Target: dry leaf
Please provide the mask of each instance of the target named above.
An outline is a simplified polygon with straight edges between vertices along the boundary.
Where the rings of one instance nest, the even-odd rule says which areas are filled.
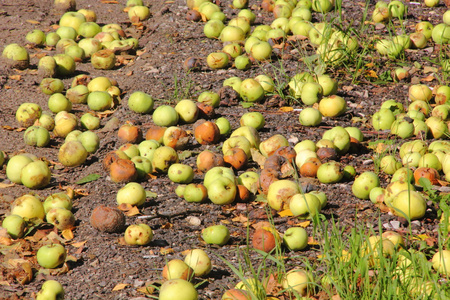
[[[120,283],[118,284],[114,287],[112,291],[118,291],[123,289],[129,285],[130,284]]]
[[[288,217],[293,216],[293,214],[290,209],[286,209],[284,210],[279,212],[278,215],[281,217]]]
[[[296,173],[295,169],[293,167],[290,163],[286,163],[281,166],[281,171],[280,169],[281,174],[280,178],[286,178],[290,177]]]
[[[262,221],[252,225],[253,228],[257,230],[258,229],[265,227],[271,228],[273,227],[271,223],[267,221]]]
[[[378,78],[378,77],[375,71],[371,70],[368,70],[366,73],[368,77],[377,78]]]
[[[174,252],[175,251],[171,248],[161,248],[160,250],[160,254],[163,255],[173,254]]]
[[[147,285],[143,287],[137,289],[137,291],[142,293],[147,294],[149,295],[154,293],[155,289],[156,288],[152,285]]]
[[[119,210],[124,211],[128,211],[132,209],[134,207],[131,204],[127,203],[123,203],[119,205],[118,208]]]
[[[139,215],[140,213],[139,209],[135,206],[132,207],[132,208],[125,213],[125,215],[130,217],[131,216]]]
[[[40,22],[35,20],[26,20],[26,22],[27,22],[34,25],[40,24]]]
[[[74,236],[72,229],[66,229],[62,231],[61,235],[67,240],[71,240],[75,237]]]
[[[368,68],[373,68],[374,67],[374,63],[368,63],[364,66]]]
[[[160,229],[169,229],[173,227],[173,224],[168,222],[166,223],[160,227],[162,228]]]
[[[436,79],[434,76],[430,75],[426,77],[421,79],[420,81],[423,82],[430,82]]]
[[[1,183],[0,181],[0,190],[2,188],[6,188],[11,187],[15,185],[14,183],[7,184],[5,183]]]
[[[253,161],[257,162],[260,167],[263,167],[267,158],[264,156],[257,150],[253,148],[250,149]]]
[[[238,216],[233,218],[232,221],[234,222],[238,222],[243,223],[248,221],[248,218],[241,214]]]
[[[10,286],[9,282],[5,281],[0,281],[0,285],[5,286]]]
[[[293,107],[281,107],[279,110],[279,111],[284,112],[289,112],[293,111]]]
[[[21,75],[12,75],[10,76],[9,77],[9,78],[15,80],[20,81],[21,79]]]
[[[319,245],[319,242],[315,240],[314,239],[314,238],[310,236],[309,238],[308,236],[308,245]]]
[[[297,224],[296,225],[304,228],[308,227],[311,223],[311,221],[307,220],[309,221],[305,221]]]
[[[3,245],[9,246],[13,244],[13,242],[10,238],[6,237],[0,237],[0,244]]]

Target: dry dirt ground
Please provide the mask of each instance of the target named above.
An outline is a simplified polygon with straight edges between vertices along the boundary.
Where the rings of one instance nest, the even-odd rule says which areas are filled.
[[[0,220],[8,213],[10,204],[16,197],[33,192],[44,198],[68,186],[83,192],[74,199],[74,211],[77,221],[73,239],[65,243],[69,254],[77,260],[68,263],[69,268],[56,275],[38,273],[38,267],[32,257],[38,243],[29,240],[22,245],[22,256],[33,261],[34,275],[30,283],[21,285],[14,279],[13,272],[2,265],[0,275],[0,299],[32,299],[45,279],[54,278],[63,284],[68,299],[142,299],[147,296],[139,289],[162,278],[161,271],[166,261],[175,258],[183,258],[182,252],[192,248],[203,248],[210,254],[213,262],[212,271],[198,288],[201,299],[219,299],[225,289],[234,286],[239,280],[219,258],[219,255],[237,266],[236,249],[246,245],[246,224],[235,217],[248,217],[252,224],[266,219],[265,206],[258,202],[236,204],[223,207],[208,203],[190,204],[177,197],[174,191],[176,187],[164,174],[140,183],[147,189],[157,194],[156,198],[148,200],[140,211],[141,215],[150,218],[127,217],[127,224],[146,222],[154,230],[154,240],[146,247],[128,247],[118,241],[123,234],[108,234],[97,231],[88,223],[91,212],[98,205],[116,206],[116,192],[122,185],[110,181],[101,163],[106,154],[120,146],[116,128],[96,131],[101,139],[100,148],[83,166],[65,169],[56,163],[58,150],[62,143],[62,139],[53,139],[51,145],[43,149],[27,146],[15,120],[16,109],[23,102],[35,102],[47,110],[47,96],[38,90],[40,80],[36,71],[38,59],[43,52],[52,53],[50,49],[31,48],[31,67],[25,71],[12,70],[3,65],[0,69],[0,148],[10,156],[25,151],[51,161],[53,177],[50,186],[42,190],[31,191],[20,184],[0,189]],[[156,106],[163,104],[175,104],[181,97],[194,99],[204,90],[218,91],[225,79],[234,76],[246,78],[267,72],[278,74],[280,82],[308,68],[300,61],[301,53],[292,48],[283,55],[284,60],[252,65],[251,70],[241,71],[231,68],[214,72],[205,66],[205,57],[211,52],[222,48],[221,42],[204,38],[202,24],[186,20],[187,7],[183,0],[167,1],[143,1],[150,6],[152,17],[137,28],[130,24],[124,9],[126,0],[110,1],[77,0],[77,7],[95,10],[100,24],[119,23],[129,35],[139,38],[139,55],[127,57],[122,65],[110,71],[95,70],[89,63],[78,63],[76,74],[87,74],[93,77],[107,76],[116,80],[122,92],[123,102],[114,112],[100,120],[103,127],[113,116],[119,119],[118,125],[130,121],[141,126],[143,133],[152,123],[151,115],[137,115],[128,109],[127,98],[133,91],[142,91],[154,96]],[[263,140],[276,133],[282,134],[293,142],[305,139],[319,140],[323,131],[336,125],[358,127],[365,133],[367,141],[387,137],[373,132],[368,119],[382,101],[391,98],[407,104],[408,82],[380,84],[375,78],[362,74],[352,84],[352,70],[330,70],[330,74],[339,81],[339,94],[347,100],[349,109],[344,116],[334,119],[325,119],[318,129],[299,126],[297,111],[280,111],[278,106],[288,106],[276,97],[269,98],[264,102],[247,109],[240,106],[222,106],[216,110],[216,116],[226,116],[235,130],[239,125],[239,118],[245,111],[259,111],[265,116],[266,124],[260,133]],[[25,34],[36,27],[46,32],[52,31],[60,16],[53,8],[52,1],[2,0],[0,4],[0,44],[2,48],[9,43],[26,44]],[[351,181],[330,185],[311,180],[308,188],[326,191],[329,203],[322,213],[328,219],[333,217],[344,225],[352,226],[356,220],[368,227],[378,228],[377,220],[379,215],[384,225],[397,218],[379,210],[369,202],[355,198],[351,192]],[[229,243],[222,247],[207,246],[200,237],[202,228],[225,221],[231,232],[232,237]],[[409,32],[418,20],[429,20],[436,25],[446,8],[442,5],[434,9],[425,9],[419,5],[409,4],[408,19],[405,24]],[[364,142],[361,147],[341,158],[341,163],[354,165],[358,173],[374,169],[374,165],[366,162],[374,157]],[[423,67],[436,65],[420,57],[435,57],[433,47],[422,50],[407,52],[405,62],[411,64],[416,61],[423,66],[412,76],[416,81],[428,76]],[[350,20],[359,20],[364,8],[364,3],[343,0],[344,17]],[[433,211],[429,210],[427,217],[413,225],[414,231],[434,233]],[[373,53],[374,71],[379,75],[397,66]],[[273,17],[259,8],[260,1],[249,1],[257,15],[257,24],[269,23]],[[281,232],[299,220],[274,214],[275,227]],[[199,145],[191,136],[189,149],[194,155],[181,161],[195,167],[195,154],[208,147]],[[203,63],[199,71],[186,72],[183,63],[189,57],[199,57]],[[92,173],[101,174],[101,179],[82,185],[74,184],[80,179]],[[288,266],[300,265],[299,253],[286,253]],[[237,14],[228,1],[219,4],[230,19]],[[314,260],[317,255],[317,248],[311,246],[300,255]],[[386,29],[372,26],[370,32],[361,33],[362,38],[367,34],[387,34]],[[74,105],[74,113],[79,115],[88,110],[86,106]],[[0,183],[8,184],[4,166],[0,171]],[[258,165],[252,162],[247,169],[259,171]],[[66,88],[70,86],[72,78],[63,78]],[[1,263],[6,264],[6,252],[2,250]],[[202,174],[196,173],[195,182],[201,182]],[[47,226],[39,229],[47,233],[53,229]],[[221,150],[219,144],[208,148],[217,151]],[[322,16],[314,14],[314,21],[320,21]],[[182,125],[185,129],[192,130],[192,125]],[[375,1],[370,1],[369,9],[373,9]],[[127,284],[116,290],[112,290],[119,284]],[[405,230],[404,224],[400,224],[399,231]],[[165,249],[174,250],[164,256]],[[382,184],[386,186],[386,178],[382,178]],[[438,84],[436,79],[429,84]],[[311,233],[311,225],[306,229]]]

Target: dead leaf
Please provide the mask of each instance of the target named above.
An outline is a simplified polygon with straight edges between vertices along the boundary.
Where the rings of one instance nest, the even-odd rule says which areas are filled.
[[[233,218],[232,221],[234,222],[238,222],[243,223],[248,221],[248,218],[241,214],[238,216]]]
[[[308,245],[319,245],[319,242],[315,240],[311,235],[309,238],[308,236]]]
[[[68,240],[72,240],[74,237],[74,235],[72,229],[66,229],[62,231],[61,234],[64,238],[64,239]]]
[[[10,286],[9,282],[5,281],[0,281],[0,285],[5,286]]]
[[[27,22],[34,25],[40,24],[40,22],[35,20],[26,20],[26,22]]]
[[[118,284],[114,287],[112,291],[117,291],[122,290],[130,284],[120,283]]]
[[[131,216],[139,215],[140,213],[139,209],[135,206],[132,207],[132,208],[125,213],[125,215],[130,217]]]
[[[260,167],[263,167],[267,158],[264,156],[257,150],[253,148],[250,149],[253,161],[257,162]]]
[[[256,223],[252,225],[253,228],[257,230],[258,229],[265,227],[271,228],[273,227],[271,223],[267,221],[262,221],[257,223]]]
[[[131,204],[127,203],[121,203],[118,207],[119,210],[124,211],[128,211],[132,209],[134,207]]]
[[[163,255],[173,254],[175,251],[171,248],[161,248],[160,250],[160,254]]]
[[[137,289],[138,292],[143,293],[149,295],[153,294],[155,290],[155,286],[154,286],[150,284],[148,285],[147,285],[143,287]]]
[[[279,111],[282,112],[289,112],[293,111],[293,107],[280,107]]]
[[[308,227],[311,223],[311,221],[307,220],[309,221],[300,222],[302,223],[297,223],[296,225],[304,228]]]
[[[15,185],[14,183],[8,184],[4,183],[0,183],[0,190],[2,188],[6,188],[11,187]]]
[[[420,81],[423,82],[430,82],[436,79],[434,76],[430,75],[426,77],[421,79]]]
[[[173,224],[168,222],[166,223],[160,227],[162,228],[160,229],[169,229],[173,227]]]
[[[9,246],[13,244],[13,242],[10,238],[6,237],[0,237],[0,244],[3,245]]]
[[[374,78],[378,78],[378,76],[375,71],[371,70],[367,70],[366,73],[367,76],[370,77]]]
[[[286,163],[282,165],[280,170],[281,174],[280,178],[286,178],[290,177],[295,174],[296,171],[290,163]]]
[[[288,217],[293,216],[293,214],[290,209],[286,209],[284,210],[279,212],[278,215],[281,217]]]
[[[9,77],[10,79],[20,81],[21,79],[21,75],[10,75]]]

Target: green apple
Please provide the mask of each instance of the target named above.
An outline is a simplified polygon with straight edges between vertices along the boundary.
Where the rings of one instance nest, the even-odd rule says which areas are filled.
[[[183,195],[184,199],[188,202],[192,202],[199,203],[203,202],[207,199],[208,195],[207,189],[206,188],[203,184],[199,184],[191,183],[186,186],[184,190]]]
[[[192,123],[193,123],[198,120],[197,119],[199,114],[199,110],[195,102],[191,100],[187,99],[183,99],[178,102],[175,107],[175,111],[178,113],[180,121],[187,124]]]
[[[13,214],[6,217],[5,217],[2,223],[2,227],[6,229],[7,232],[11,238],[16,239],[20,238],[24,235],[25,231],[27,228],[27,223],[21,216]]]
[[[314,218],[314,216],[318,215],[321,209],[321,204],[319,199],[315,195],[307,193],[305,194],[299,193],[290,197],[288,202],[289,208],[294,215],[303,218]]]
[[[321,112],[317,109],[312,107],[303,108],[299,115],[299,121],[301,125],[309,127],[312,126],[318,126],[322,121],[322,116]]]
[[[400,161],[398,161],[396,157],[393,155],[387,155],[383,157],[382,157],[380,161],[380,169],[385,173],[389,175],[393,175],[402,165]]]
[[[186,280],[182,279],[172,279],[164,282],[161,286],[159,292],[159,300],[171,300],[175,299],[180,300],[198,300],[198,293],[195,288],[193,284]]]
[[[317,171],[317,176],[318,180],[322,183],[336,183],[340,181],[343,177],[343,173],[341,165],[338,162],[334,161],[330,161],[321,165],[320,165]]]
[[[36,258],[39,265],[44,268],[51,269],[57,268],[59,266],[65,261],[67,253],[65,247],[59,244],[52,244],[48,245],[41,246],[36,254]]]
[[[119,205],[123,203],[130,204],[136,206],[142,206],[145,202],[146,198],[146,194],[145,190],[142,186],[141,184],[134,182],[129,182],[117,192],[116,198],[117,202]]]
[[[172,107],[168,105],[162,105],[155,109],[153,113],[152,118],[155,125],[164,127],[173,126],[177,124],[179,119],[179,116],[176,110]]]
[[[247,112],[242,115],[240,119],[240,125],[243,126],[250,126],[256,129],[257,130],[259,130],[263,128],[265,124],[265,120],[263,115],[259,112]]]
[[[194,172],[192,168],[188,165],[179,163],[175,163],[170,166],[168,170],[168,176],[171,181],[177,183],[181,183],[186,184],[191,183],[194,177]]]
[[[171,147],[166,146],[162,146],[155,149],[153,154],[152,163],[153,169],[157,172],[163,173],[167,173],[169,168],[171,164],[179,162],[178,161],[178,155],[176,151],[176,150]]]
[[[46,217],[47,222],[52,224],[58,229],[62,231],[62,230],[69,229],[73,228],[75,224],[75,218],[72,212],[71,211],[64,208],[59,207],[55,207],[53,208],[52,208],[47,212]]]
[[[363,199],[369,199],[370,193],[373,188],[378,187],[380,186],[380,182],[379,178],[375,173],[370,171],[367,171],[356,177],[354,182],[352,186],[352,191],[354,195],[358,198]]]
[[[306,248],[308,244],[308,235],[306,231],[303,227],[290,227],[284,232],[283,239],[283,243],[289,250],[296,251],[302,250]]]
[[[22,168],[21,175],[21,181],[23,185],[31,189],[41,189],[47,186],[50,182],[51,176],[51,172],[46,162],[40,160],[36,160],[31,162]]]
[[[271,183],[268,189],[267,195],[267,199],[269,206],[273,209],[278,211],[289,206],[288,202],[290,197],[301,192],[300,187],[298,183],[287,179],[281,179],[283,180],[278,180]]]
[[[65,292],[63,287],[58,281],[54,280],[48,280],[43,283],[43,284],[39,292],[38,292],[36,296],[36,300],[48,300],[52,299],[57,300],[63,300],[65,295]]]
[[[208,197],[214,204],[223,205],[232,203],[235,200],[237,192],[237,187],[234,180],[232,180],[226,177],[221,176],[217,178],[207,186]]]
[[[167,280],[176,279],[181,279],[189,281],[192,279],[194,273],[193,269],[186,264],[183,260],[177,259],[171,259],[164,267],[162,273],[163,278]]]
[[[214,225],[203,229],[202,232],[202,237],[204,241],[208,244],[214,244],[222,246],[223,245],[227,243],[230,237],[230,234],[228,228],[224,225]]]
[[[42,202],[38,198],[34,196],[29,194],[24,195],[15,199],[11,206],[11,214],[20,216],[26,220],[31,220],[36,218],[43,220],[45,216],[44,208]]]
[[[46,214],[47,214],[50,209],[53,208],[57,207],[64,208],[68,210],[72,210],[72,200],[68,194],[64,192],[58,192],[60,193],[55,193],[48,196],[45,200],[43,204],[44,210]]]
[[[189,251],[184,260],[184,262],[194,270],[194,272],[195,276],[200,277],[208,275],[210,273],[212,266],[211,261],[208,255],[204,250],[200,249],[193,249]]]
[[[392,209],[394,214],[398,216],[402,217],[408,220],[414,220],[421,219],[425,214],[427,206],[424,198],[419,192],[415,191],[407,190],[403,190],[397,194],[394,198],[392,202]]]
[[[440,250],[433,255],[432,260],[432,266],[435,270],[441,274],[448,275],[450,274],[450,250],[448,250],[442,249],[444,250]]]
[[[275,134],[267,139],[260,143],[259,147],[260,153],[266,157],[267,157],[271,156],[276,150],[282,147],[286,147],[290,145],[288,141],[283,135],[279,134]]]

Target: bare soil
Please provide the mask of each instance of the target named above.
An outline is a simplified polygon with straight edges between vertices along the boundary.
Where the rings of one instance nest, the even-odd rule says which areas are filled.
[[[100,149],[80,167],[64,168],[58,161],[57,154],[63,140],[54,137],[50,146],[41,149],[25,145],[23,134],[15,119],[16,108],[23,102],[37,102],[46,111],[48,96],[39,91],[40,78],[37,74],[37,63],[43,53],[54,54],[54,49],[30,47],[31,67],[23,72],[0,65],[0,149],[6,152],[10,157],[21,152],[29,152],[50,162],[52,169],[51,185],[43,190],[32,191],[21,185],[14,185],[0,189],[0,220],[8,214],[11,202],[17,197],[32,192],[44,198],[69,186],[77,191],[73,210],[77,220],[73,240],[64,241],[67,251],[75,260],[67,263],[67,267],[52,273],[40,272],[33,255],[41,242],[35,232],[48,234],[54,229],[50,226],[43,226],[29,235],[34,238],[22,240],[18,249],[9,251],[5,246],[0,246],[0,299],[32,299],[45,279],[55,278],[63,284],[67,299],[143,299],[148,296],[139,289],[162,278],[161,271],[168,259],[183,258],[183,251],[194,248],[203,248],[210,254],[213,264],[212,271],[198,288],[200,299],[219,299],[226,288],[233,287],[239,280],[218,256],[237,266],[236,249],[246,245],[247,223],[242,221],[245,216],[251,224],[267,220],[265,204],[257,201],[220,206],[209,203],[191,204],[178,197],[174,192],[177,185],[171,182],[166,175],[159,175],[141,183],[146,189],[157,194],[156,198],[148,200],[140,210],[140,215],[127,217],[126,225],[143,222],[151,226],[154,232],[154,238],[150,245],[142,247],[128,247],[121,242],[122,233],[110,234],[99,232],[90,225],[89,217],[97,205],[116,206],[116,192],[123,185],[112,182],[102,167],[102,161],[106,154],[122,145],[117,138],[117,127],[129,121],[141,126],[144,134],[152,123],[151,115],[137,115],[128,109],[127,98],[133,91],[143,91],[155,97],[155,106],[166,104],[174,105],[177,100],[184,98],[195,99],[204,90],[220,91],[223,80],[233,76],[248,78],[264,73],[275,74],[281,82],[297,73],[308,70],[300,58],[312,48],[305,44],[303,52],[291,46],[283,54],[283,59],[254,65],[247,72],[231,68],[223,70],[210,70],[204,61],[208,53],[222,49],[221,42],[205,38],[202,24],[186,20],[187,7],[185,1],[146,1],[153,16],[139,26],[131,25],[124,10],[126,1],[99,1],[77,0],[77,9],[85,8],[95,10],[100,24],[119,23],[128,35],[139,38],[139,55],[124,56],[123,64],[110,71],[95,70],[90,63],[78,63],[76,74],[87,74],[93,77],[106,76],[116,80],[122,92],[122,102],[113,113],[101,119],[101,128],[96,131],[101,140]],[[370,141],[382,138],[391,138],[387,134],[374,132],[370,124],[370,117],[382,101],[393,98],[408,106],[407,93],[410,82],[382,82],[367,72],[353,78],[355,70],[339,68],[328,71],[339,83],[339,95],[347,100],[349,111],[337,119],[325,118],[321,126],[314,128],[302,127],[298,121],[299,103],[293,103],[294,111],[281,111],[280,107],[290,105],[277,97],[267,97],[264,102],[248,108],[237,105],[224,105],[216,110],[216,116],[224,116],[229,119],[234,129],[238,127],[240,115],[248,111],[260,111],[265,117],[267,125],[260,131],[261,141],[277,133],[288,138],[292,144],[305,139],[319,140],[324,131],[337,125],[359,127],[365,134],[366,140],[360,147],[340,158],[341,163],[353,165],[358,173],[374,169],[373,158],[375,152],[367,147]],[[309,189],[326,191],[329,203],[322,213],[328,219],[333,218],[349,228],[357,222],[377,231],[379,216],[383,226],[403,232],[409,225],[401,220],[399,225],[392,225],[398,218],[376,207],[369,201],[356,199],[351,192],[352,180],[330,185],[321,184],[316,180],[305,180]],[[46,32],[53,30],[61,15],[53,9],[53,1],[2,0],[0,4],[0,44],[4,46],[11,43],[26,44],[25,34],[36,27]],[[411,81],[416,83],[430,75],[426,67],[438,67],[425,58],[435,59],[438,49],[432,44],[427,49],[407,51],[404,63],[409,66],[417,62]],[[434,24],[439,23],[446,6],[428,9],[416,4],[408,4],[408,17],[404,24],[410,33],[419,20],[428,20]],[[207,246],[201,239],[201,231],[204,227],[225,222],[230,230],[232,238],[224,247]],[[364,2],[343,1],[344,23],[357,25],[364,10]],[[8,269],[9,259],[24,258],[31,261],[33,276],[28,284],[18,283],[25,273],[18,268]],[[424,219],[411,225],[415,233],[435,234],[435,211],[430,209]],[[372,51],[366,58],[374,62],[372,71],[379,76],[398,66]],[[181,161],[195,168],[196,154],[207,148],[220,152],[220,144],[202,147],[191,135],[188,148],[193,154]],[[273,220],[279,233],[300,221],[292,217],[281,217],[273,211]],[[260,2],[251,0],[250,4],[257,15],[257,24],[267,24],[273,20],[273,16],[259,8]],[[184,61],[190,57],[201,58],[201,70],[186,72]],[[386,27],[371,26],[370,32],[359,32],[361,40],[373,34],[388,35]],[[218,3],[229,18],[236,16],[238,11],[231,8],[229,0]],[[101,179],[82,185],[74,184],[82,178],[93,173],[101,174]],[[286,252],[288,267],[300,264],[299,253]],[[311,246],[300,254],[314,261],[318,253],[318,247]],[[74,105],[74,113],[80,116],[89,109],[83,105]],[[106,130],[102,127],[113,118],[118,118],[117,126]],[[0,183],[8,185],[4,166],[0,171]],[[260,171],[258,164],[251,162],[246,170]],[[201,182],[203,175],[196,171],[195,182]],[[70,86],[72,78],[63,78],[66,88]],[[322,15],[314,13],[314,22],[322,20]],[[192,125],[181,125],[184,129],[192,131]],[[388,176],[382,178],[383,187],[387,184]],[[118,284],[127,284],[117,290],[113,290]],[[438,80],[433,80],[427,84],[436,85]],[[370,12],[376,2],[370,1]],[[312,233],[312,226],[307,226],[308,233]]]

